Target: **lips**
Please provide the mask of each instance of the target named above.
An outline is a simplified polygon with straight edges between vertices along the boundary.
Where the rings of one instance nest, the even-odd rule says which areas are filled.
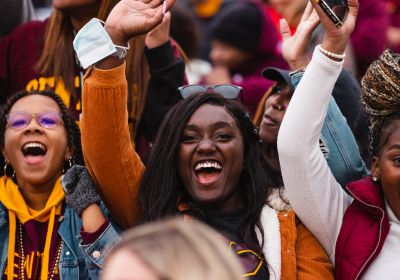
[[[221,163],[215,160],[204,160],[196,163],[194,168],[194,172],[198,181],[202,184],[207,185],[211,184],[216,181],[217,181],[221,174],[223,169],[223,167]]]
[[[262,121],[265,125],[274,126],[278,125],[278,122],[273,118],[269,115],[268,114],[264,114],[263,119],[263,121]]]
[[[47,152],[47,148],[46,145],[41,142],[37,141],[29,141],[31,142],[26,142],[22,147],[21,151],[25,160],[29,163],[32,164],[36,164],[41,162],[44,158]]]

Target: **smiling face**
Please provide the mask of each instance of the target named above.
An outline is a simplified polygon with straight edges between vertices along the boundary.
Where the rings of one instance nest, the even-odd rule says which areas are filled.
[[[260,130],[259,134],[261,139],[263,143],[272,145],[276,145],[279,129],[287,108],[290,101],[292,97],[293,93],[291,89],[287,84],[280,83],[275,85],[270,95],[267,99],[265,103],[265,108],[263,118],[260,125]]]
[[[240,194],[239,181],[243,168],[243,158],[244,150],[243,138],[239,129],[234,119],[223,107],[207,104],[198,108],[188,121],[183,132],[179,152],[179,173],[186,190],[193,199],[201,204],[208,205],[221,210],[232,210],[240,204]]]
[[[386,129],[392,130],[390,131],[386,142],[383,146],[378,157],[377,156],[373,157],[371,170],[372,176],[376,176],[379,180],[386,200],[389,205],[398,219],[400,220],[400,122],[399,120],[391,125]]]
[[[6,126],[3,153],[5,158],[15,171],[18,184],[20,187],[27,186],[37,186],[46,185],[50,182],[54,183],[61,174],[62,166],[67,154],[67,132],[61,119],[53,128],[45,128],[40,125],[35,117],[32,117],[27,126],[23,128],[14,128]],[[11,116],[17,112],[24,112],[35,115],[44,112],[52,111],[61,114],[60,109],[55,101],[49,97],[40,95],[29,95],[18,100],[11,108],[8,114]]]

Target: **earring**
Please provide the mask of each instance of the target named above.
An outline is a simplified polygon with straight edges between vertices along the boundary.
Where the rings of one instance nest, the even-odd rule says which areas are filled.
[[[372,177],[372,178],[374,182],[378,182],[378,178],[375,176]]]
[[[66,158],[66,162],[64,162],[62,170],[62,174],[66,174],[64,173],[74,165],[73,161],[72,156],[69,156],[67,160]],[[65,168],[66,167],[68,168]]]
[[[7,177],[7,170],[9,165],[10,164],[6,161],[3,169],[4,175],[5,176]],[[11,178],[15,178],[15,171],[13,168],[13,172]]]

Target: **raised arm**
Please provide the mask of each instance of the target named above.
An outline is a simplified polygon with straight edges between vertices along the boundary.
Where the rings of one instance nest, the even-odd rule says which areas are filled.
[[[83,106],[81,123],[82,135],[82,145],[86,164],[91,174],[98,186],[98,192],[110,211],[112,217],[123,229],[135,224],[141,216],[137,192],[144,166],[132,146],[128,126],[127,97],[127,83],[125,77],[125,65],[123,59],[109,56],[99,62],[96,66],[89,69],[84,79],[83,94]],[[126,46],[129,39],[133,37],[147,32],[162,22],[164,13],[162,1],[156,0],[150,1],[122,0],[114,7],[109,16],[104,27],[115,45]],[[170,8],[175,1],[167,0],[166,11]]]
[[[290,102],[279,132],[278,141],[278,149],[282,174],[288,197],[292,206],[302,221],[313,233],[319,240],[333,262],[336,240],[344,213],[351,201],[350,197],[343,191],[333,176],[319,147],[319,138],[326,115],[330,96],[337,78],[342,68],[343,61],[322,53],[319,49],[316,49],[304,75]],[[354,27],[358,6],[357,0],[349,0],[350,11],[344,25],[338,29],[331,23],[329,19],[315,3],[313,4],[317,11],[325,30],[325,37],[321,47],[334,54],[343,54],[350,34]],[[287,40],[291,36],[283,37]]]

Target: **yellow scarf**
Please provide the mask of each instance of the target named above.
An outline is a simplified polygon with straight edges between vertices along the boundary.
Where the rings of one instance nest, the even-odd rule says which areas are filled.
[[[44,250],[41,273],[41,279],[48,279],[48,271],[51,241],[54,225],[55,215],[60,215],[62,210],[62,202],[64,198],[64,194],[59,178],[56,182],[45,206],[41,211],[30,211],[30,210],[21,194],[17,185],[10,179],[5,176],[0,178],[0,200],[7,209],[9,214],[9,235],[7,267],[8,280],[12,280],[14,273],[14,257],[16,228],[16,217],[23,224],[30,220],[35,220],[41,222],[49,221]]]

